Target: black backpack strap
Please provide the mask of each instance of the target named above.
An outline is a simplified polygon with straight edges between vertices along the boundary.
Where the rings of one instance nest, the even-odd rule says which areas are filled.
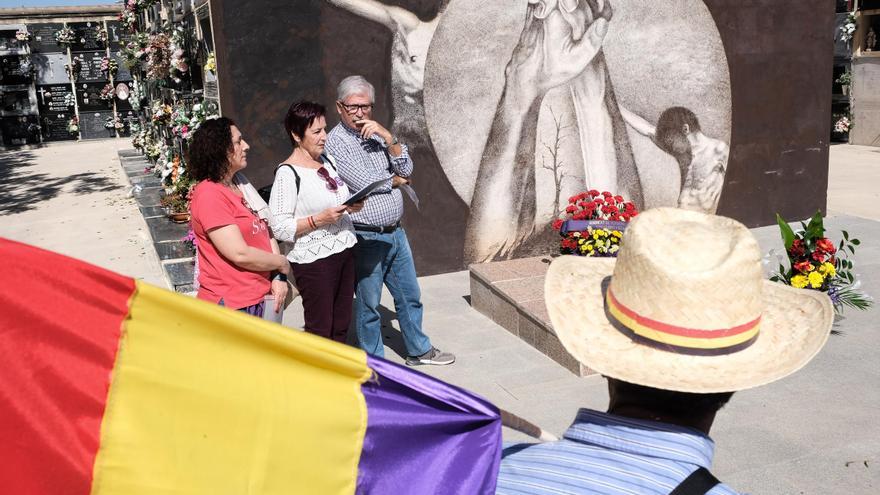
[[[334,171],[338,173],[338,171],[336,167],[334,159],[331,158],[331,156],[325,153],[321,153],[322,162],[328,163]]]
[[[274,173],[277,174],[277,172],[282,166],[286,166],[290,168],[293,173],[295,177],[295,183],[297,194],[299,193],[300,187],[300,177],[294,168],[294,167],[287,163],[283,163],[276,166]],[[258,193],[267,204],[268,204],[271,196],[271,192],[273,185],[271,182],[270,184],[258,189]]]
[[[295,183],[297,194],[299,193],[300,187],[300,182],[301,180],[299,175],[293,166],[287,163],[283,163],[276,166],[275,171],[275,175],[280,168],[285,166],[289,168],[293,173],[295,177]]]
[[[721,482],[711,474],[705,467],[700,467],[681,482],[669,495],[704,495]]]

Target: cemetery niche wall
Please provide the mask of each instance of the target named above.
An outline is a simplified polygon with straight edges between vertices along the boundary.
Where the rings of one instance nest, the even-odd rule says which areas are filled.
[[[826,0],[794,2],[706,0],[664,0],[649,3],[632,0],[610,0],[602,12],[592,12],[597,3],[579,0],[582,24],[558,33],[539,29],[555,11],[542,12],[545,4],[496,0],[338,0],[304,1],[256,0],[243,10],[233,0],[211,0],[222,112],[237,121],[251,145],[248,175],[259,186],[271,181],[273,167],[291,152],[281,123],[289,103],[302,98],[322,102],[328,109],[328,128],[337,124],[335,87],[344,76],[361,73],[377,87],[373,116],[407,144],[415,163],[413,183],[420,196],[420,210],[407,200],[404,222],[420,275],[463,269],[468,263],[547,253],[554,241],[549,226],[571,194],[591,189],[606,189],[636,202],[640,208],[681,206],[733,217],[751,226],[772,224],[777,212],[788,218],[806,217],[825,208],[832,62],[834,11]],[[568,74],[530,74],[525,94],[510,98],[514,86],[506,70],[566,41],[596,45],[578,60],[567,61]],[[502,166],[522,181],[507,189],[518,194],[493,194],[491,171]],[[492,133],[508,112],[525,114],[522,134]],[[520,96],[535,104],[531,109],[514,109]],[[699,145],[689,144],[699,129]]]

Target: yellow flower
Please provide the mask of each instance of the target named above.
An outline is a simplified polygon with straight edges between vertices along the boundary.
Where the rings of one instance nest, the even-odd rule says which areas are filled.
[[[622,233],[620,231],[616,230],[614,231],[612,231],[612,235],[618,239],[622,237]]]
[[[799,274],[792,277],[790,282],[793,287],[798,288],[805,288],[808,284],[808,280],[806,276]]]
[[[818,272],[814,271],[809,273],[808,277],[810,286],[813,288],[820,288],[824,281],[824,276]]]
[[[836,276],[836,270],[833,264],[828,262],[824,262],[819,268],[819,272],[828,277],[832,277]]]

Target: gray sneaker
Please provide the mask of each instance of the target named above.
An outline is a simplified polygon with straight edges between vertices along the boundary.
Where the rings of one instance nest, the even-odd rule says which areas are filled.
[[[455,356],[450,353],[441,351],[433,346],[428,352],[420,356],[411,356],[406,358],[406,365],[410,366],[429,365],[447,365],[452,364],[455,360]]]

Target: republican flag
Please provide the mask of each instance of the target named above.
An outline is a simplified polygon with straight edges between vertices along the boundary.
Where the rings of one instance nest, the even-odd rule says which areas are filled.
[[[0,493],[28,495],[287,494],[478,494],[494,492],[501,450],[501,422],[498,408],[471,393],[409,369],[366,355],[363,351],[161,289],[55,253],[0,238],[0,462]]]

